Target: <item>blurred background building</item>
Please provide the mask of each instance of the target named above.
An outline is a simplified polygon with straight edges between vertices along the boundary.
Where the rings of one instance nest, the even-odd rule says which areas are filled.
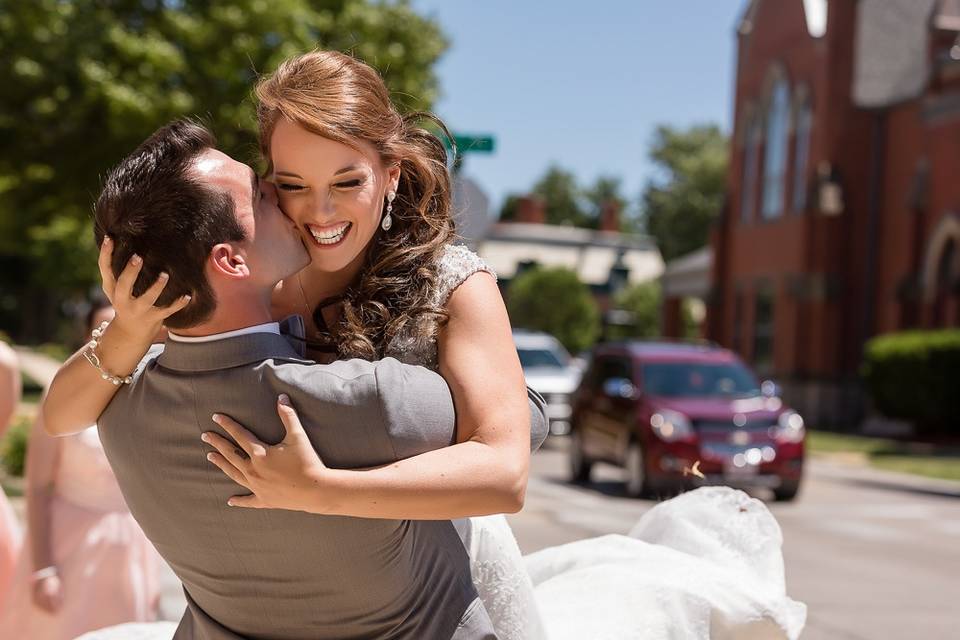
[[[960,2],[927,0],[866,0],[828,3],[824,0],[789,2],[755,0],[749,2],[737,29],[738,45],[734,114],[726,203],[711,234],[712,265],[706,335],[744,355],[760,372],[778,377],[789,402],[816,424],[858,423],[866,410],[858,374],[866,340],[876,334],[905,329],[960,326],[960,156],[955,152],[960,126]]]

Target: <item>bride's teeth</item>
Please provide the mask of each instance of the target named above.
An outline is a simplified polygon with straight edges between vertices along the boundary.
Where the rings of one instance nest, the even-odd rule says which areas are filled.
[[[340,241],[350,226],[351,223],[344,223],[343,225],[331,233],[323,235],[311,228],[310,230],[311,234],[319,244],[334,244]]]

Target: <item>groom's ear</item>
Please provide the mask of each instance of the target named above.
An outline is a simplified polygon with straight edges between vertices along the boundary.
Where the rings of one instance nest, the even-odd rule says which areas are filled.
[[[211,250],[208,261],[211,268],[215,273],[220,275],[229,279],[240,279],[248,277],[250,274],[249,267],[242,252],[235,245],[228,243],[221,243],[214,246]]]

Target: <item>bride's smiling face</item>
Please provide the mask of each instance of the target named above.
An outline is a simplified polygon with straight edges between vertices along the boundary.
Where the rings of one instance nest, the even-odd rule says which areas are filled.
[[[380,225],[387,193],[396,190],[399,177],[399,165],[386,167],[372,145],[360,140],[354,147],[317,135],[286,119],[280,119],[273,130],[270,142],[271,162],[280,205],[285,214],[297,223],[312,256],[312,268],[325,272],[336,272],[360,263],[370,242]]]

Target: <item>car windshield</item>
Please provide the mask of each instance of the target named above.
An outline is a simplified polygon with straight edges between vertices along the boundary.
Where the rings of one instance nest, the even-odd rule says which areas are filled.
[[[541,367],[561,368],[566,366],[565,362],[561,359],[562,355],[556,352],[546,349],[535,349],[519,348],[518,352],[522,368],[526,369],[530,368]]]
[[[643,385],[644,392],[654,395],[672,397],[688,396],[703,397],[751,397],[761,395],[760,385],[754,375],[744,366],[738,363],[654,363],[642,365]]]

